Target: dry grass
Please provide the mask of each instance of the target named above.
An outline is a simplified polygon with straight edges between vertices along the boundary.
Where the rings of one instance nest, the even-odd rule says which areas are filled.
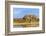
[[[36,18],[33,17],[33,20],[32,17],[28,18],[26,18],[22,19],[24,18],[20,19],[14,19],[13,21],[14,25],[21,26],[28,27],[32,27],[39,26],[39,18],[34,17]],[[31,19],[30,20],[30,18],[31,18]]]

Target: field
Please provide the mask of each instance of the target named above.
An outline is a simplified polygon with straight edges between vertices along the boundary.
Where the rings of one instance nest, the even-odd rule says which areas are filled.
[[[35,27],[39,26],[39,18],[37,16],[33,15],[26,15],[22,18],[14,18],[13,21],[13,25],[16,26],[28,27]]]

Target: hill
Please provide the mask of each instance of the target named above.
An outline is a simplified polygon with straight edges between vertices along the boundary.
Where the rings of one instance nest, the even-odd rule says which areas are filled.
[[[16,25],[27,26],[37,26],[39,23],[39,18],[37,16],[33,15],[26,15],[22,18],[18,18],[13,20],[15,26]]]

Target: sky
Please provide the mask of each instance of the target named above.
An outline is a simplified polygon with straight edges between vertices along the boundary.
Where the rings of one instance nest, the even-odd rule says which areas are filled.
[[[39,17],[39,8],[13,8],[13,18],[23,18],[25,15],[30,14],[34,15]]]

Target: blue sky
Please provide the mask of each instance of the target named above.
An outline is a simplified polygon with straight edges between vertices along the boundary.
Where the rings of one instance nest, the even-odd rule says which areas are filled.
[[[22,18],[26,15],[29,14],[31,14],[35,15],[39,17],[39,8],[13,8],[13,18]]]

